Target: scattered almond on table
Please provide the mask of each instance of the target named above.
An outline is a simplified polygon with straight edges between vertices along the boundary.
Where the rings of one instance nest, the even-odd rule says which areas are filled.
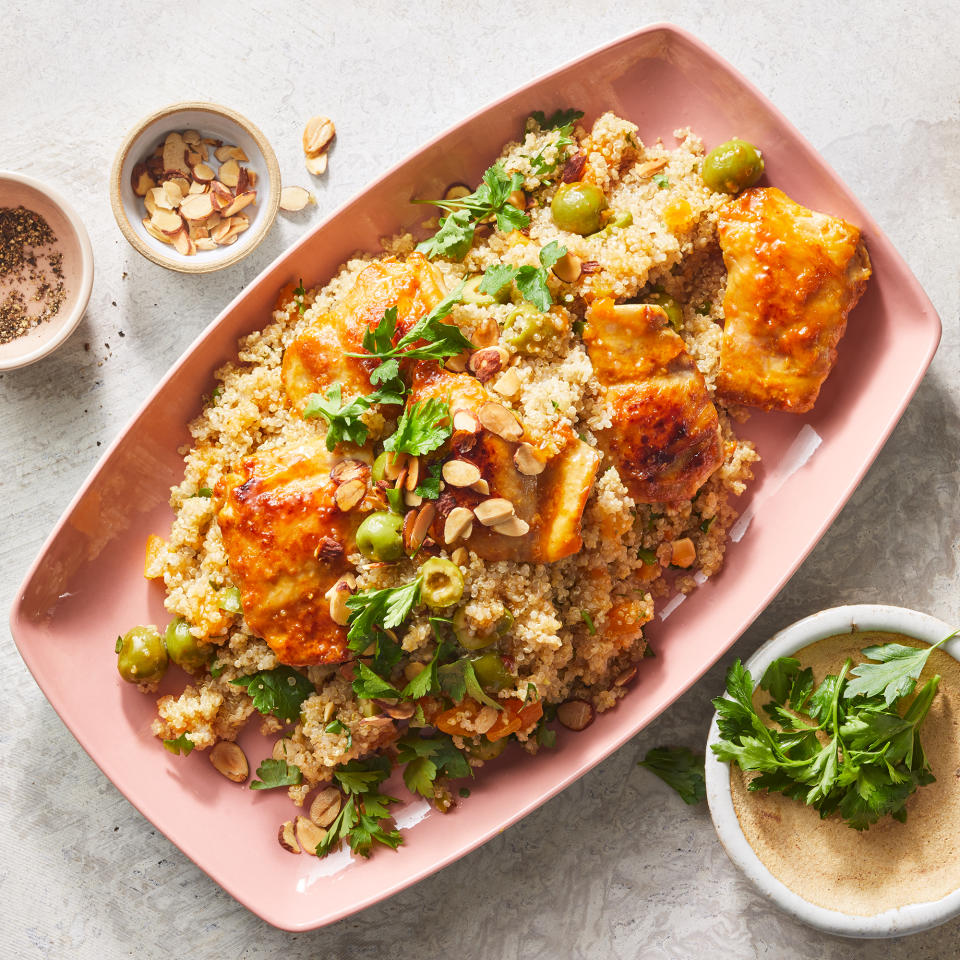
[[[326,116],[318,115],[309,119],[303,131],[302,142],[306,167],[309,173],[316,176],[322,175],[326,171],[328,159],[327,152],[336,134],[335,126],[332,120]]]
[[[157,240],[172,245],[181,255],[191,256],[200,251],[233,244],[239,235],[249,227],[249,217],[242,211],[256,202],[257,173],[242,165],[250,160],[241,148],[218,139],[202,137],[196,129],[181,132],[171,131],[145,162],[136,164],[131,172],[131,182],[135,194],[143,199],[147,216],[141,219],[145,230]]]
[[[304,188],[299,186],[291,186],[282,188],[280,199],[280,209],[289,212],[298,212],[302,210],[309,204],[313,204],[316,202],[313,194]]]

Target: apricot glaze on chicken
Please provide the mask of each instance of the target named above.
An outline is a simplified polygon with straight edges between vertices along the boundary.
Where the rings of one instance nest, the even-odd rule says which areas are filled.
[[[347,657],[346,628],[333,622],[325,594],[348,569],[347,555],[355,551],[354,534],[363,514],[339,510],[334,495],[338,484],[331,474],[332,457],[321,440],[246,459],[238,472],[225,475],[214,490],[220,506],[217,517],[232,574],[240,589],[246,624],[268,643],[282,663],[297,665],[338,662]]]
[[[647,304],[617,304],[605,297],[590,306],[583,337],[597,378],[612,412],[612,426],[598,434],[599,446],[615,465],[632,498],[643,503],[690,499],[721,463],[723,457],[718,415],[703,379],[680,336],[670,329],[665,312],[659,307]]]
[[[728,274],[724,303],[725,322],[716,392],[726,402],[797,413],[810,411],[833,366],[849,314],[861,296],[872,269],[858,229],[844,220],[804,208],[774,187],[748,189],[721,209],[718,224],[719,242]]]
[[[297,412],[302,412],[307,397],[314,392],[324,392],[335,383],[340,383],[344,400],[371,392],[369,376],[377,361],[347,355],[363,351],[362,342],[367,330],[376,326],[388,308],[396,307],[398,312],[396,334],[401,337],[442,300],[446,293],[442,273],[421,254],[412,252],[403,262],[390,258],[373,262],[360,273],[353,288],[329,313],[322,315],[285,350],[281,372],[284,389],[291,404]]]

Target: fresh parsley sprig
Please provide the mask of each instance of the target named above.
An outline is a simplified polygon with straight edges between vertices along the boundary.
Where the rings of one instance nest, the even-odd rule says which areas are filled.
[[[250,782],[250,789],[257,790],[272,789],[287,786],[299,785],[302,780],[302,773],[299,767],[293,764],[288,764],[285,760],[268,758],[262,761],[255,774],[261,779]]]
[[[574,123],[583,117],[583,112],[571,109],[559,109],[548,118],[541,110],[532,113],[526,125],[527,129],[531,128],[530,120],[543,132],[558,130],[560,135],[550,145],[556,149],[555,159],[549,162],[545,157],[546,147],[530,160],[532,173],[542,181],[556,171],[562,161],[566,159],[568,147],[575,142],[572,135]]]
[[[486,269],[479,287],[479,291],[494,297],[507,285],[515,283],[522,297],[542,312],[546,312],[554,302],[547,283],[549,270],[567,253],[567,249],[556,241],[552,241],[541,249],[539,254],[540,268],[529,265],[518,267],[503,263],[493,264]]]
[[[550,131],[556,129],[572,128],[573,124],[584,116],[583,112],[570,108],[564,109],[558,109],[547,118],[543,111],[532,111],[529,119],[534,121],[541,131]]]
[[[419,603],[422,575],[406,584],[396,587],[358,591],[347,599],[346,604],[351,613],[349,618],[348,643],[351,650],[362,652],[372,642],[377,642],[383,630],[396,628],[407,618],[412,610]]]
[[[431,258],[443,256],[456,261],[462,260],[472,245],[477,223],[491,219],[495,220],[498,229],[502,231],[521,229],[529,225],[530,219],[525,213],[509,203],[510,194],[522,188],[523,178],[519,172],[508,177],[499,161],[492,165],[483,175],[482,181],[475,192],[465,197],[450,201],[440,200],[418,201],[414,203],[429,203],[448,211],[448,215],[440,220],[438,232],[433,236],[417,245],[417,250]]]
[[[812,670],[802,669],[796,658],[781,658],[770,664],[759,683],[772,697],[763,709],[778,725],[769,727],[753,708],[753,680],[738,659],[727,673],[727,697],[714,699],[721,739],[711,747],[718,757],[759,775],[750,781],[749,790],[775,790],[814,807],[823,818],[837,812],[851,827],[863,831],[887,814],[902,822],[906,817],[906,801],[917,788],[934,781],[919,739],[919,730],[938,688],[940,677],[934,676],[916,691],[916,682],[931,653],[940,643],[919,649],[894,643],[866,648],[863,653],[876,663],[864,663],[852,669],[848,659],[837,675],[829,675],[815,688]],[[899,700],[917,691],[904,713],[898,711]]]
[[[320,417],[327,421],[326,448],[331,451],[340,443],[347,441],[361,447],[365,443],[369,432],[367,424],[362,419],[364,414],[376,404],[399,404],[403,402],[403,391],[398,392],[398,385],[391,379],[382,388],[367,395],[358,396],[345,403],[342,399],[342,386],[338,383],[332,385],[324,395],[313,393],[308,396],[303,415],[304,419]]]
[[[427,738],[410,733],[397,741],[398,761],[404,765],[403,778],[408,790],[430,799],[436,797],[436,780],[440,777],[455,779],[473,775],[473,771],[463,753],[454,746],[452,738],[439,732]]]
[[[423,401],[416,402],[405,408],[397,424],[396,431],[384,441],[384,449],[396,453],[405,453],[417,456],[436,450],[452,435],[452,428],[448,401],[433,397]]]
[[[254,707],[263,715],[271,714],[285,721],[292,722],[299,718],[301,705],[307,698],[315,693],[315,688],[312,682],[300,672],[288,666],[282,665],[270,670],[264,671],[230,680],[231,684],[244,687],[253,701]]]
[[[650,750],[638,765],[646,768],[657,776],[677,792],[686,804],[695,805],[705,798],[704,758],[683,747],[676,748],[659,747]]]

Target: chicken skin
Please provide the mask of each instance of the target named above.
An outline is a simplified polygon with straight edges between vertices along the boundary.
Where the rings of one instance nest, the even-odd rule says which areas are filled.
[[[728,274],[724,303],[725,321],[717,386],[718,395],[727,402],[796,413],[810,411],[833,366],[849,314],[864,291],[872,269],[858,229],[844,220],[804,208],[774,187],[748,189],[721,209],[718,225],[719,241]]]

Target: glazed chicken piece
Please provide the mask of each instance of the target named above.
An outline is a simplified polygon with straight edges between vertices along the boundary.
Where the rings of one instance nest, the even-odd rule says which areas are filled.
[[[568,430],[558,452],[548,458],[541,452],[537,452],[544,469],[536,475],[522,473],[514,460],[519,444],[482,428],[475,430],[455,430],[444,460],[462,460],[477,466],[488,492],[448,483],[437,504],[437,513],[431,532],[437,543],[444,544],[445,520],[456,506],[472,509],[490,498],[503,498],[513,503],[516,516],[529,525],[529,531],[519,536],[508,536],[474,519],[471,536],[463,543],[484,560],[550,563],[580,551],[582,544],[580,529],[582,515],[600,463],[599,453]],[[449,401],[452,416],[460,410],[478,415],[483,405],[496,401],[479,381],[467,373],[452,373],[424,361],[415,368],[411,401],[421,401],[436,396]]]
[[[597,436],[602,450],[614,463],[631,496],[640,503],[690,499],[722,462],[722,446],[718,415],[699,370],[687,352],[682,338],[670,329],[663,309],[647,304],[616,304],[608,297],[595,302],[589,309],[583,338],[598,379],[605,389],[605,397],[612,410],[612,426]]]
[[[355,550],[354,534],[362,516],[356,510],[345,514],[338,509],[334,496],[337,484],[329,472],[336,461],[319,441],[248,458],[238,472],[225,475],[214,490],[219,506],[217,517],[232,574],[240,589],[245,622],[268,643],[282,663],[293,665],[339,662],[347,658],[346,628],[333,622],[325,594],[348,568],[345,556]]]
[[[446,294],[442,273],[421,254],[412,252],[403,262],[390,258],[373,262],[359,274],[354,286],[330,313],[321,316],[285,350],[282,365],[283,387],[293,408],[301,413],[309,394],[316,392],[324,393],[335,383],[341,383],[343,400],[371,392],[370,373],[377,362],[345,354],[361,352],[364,333],[377,325],[388,308],[398,307],[397,338],[402,337],[414,324],[433,309]]]
[[[728,275],[724,304],[725,320],[717,391],[727,402],[798,413],[810,410],[835,362],[848,315],[864,291],[872,269],[858,229],[844,220],[804,208],[774,187],[748,189],[721,209],[718,224],[719,241]]]

